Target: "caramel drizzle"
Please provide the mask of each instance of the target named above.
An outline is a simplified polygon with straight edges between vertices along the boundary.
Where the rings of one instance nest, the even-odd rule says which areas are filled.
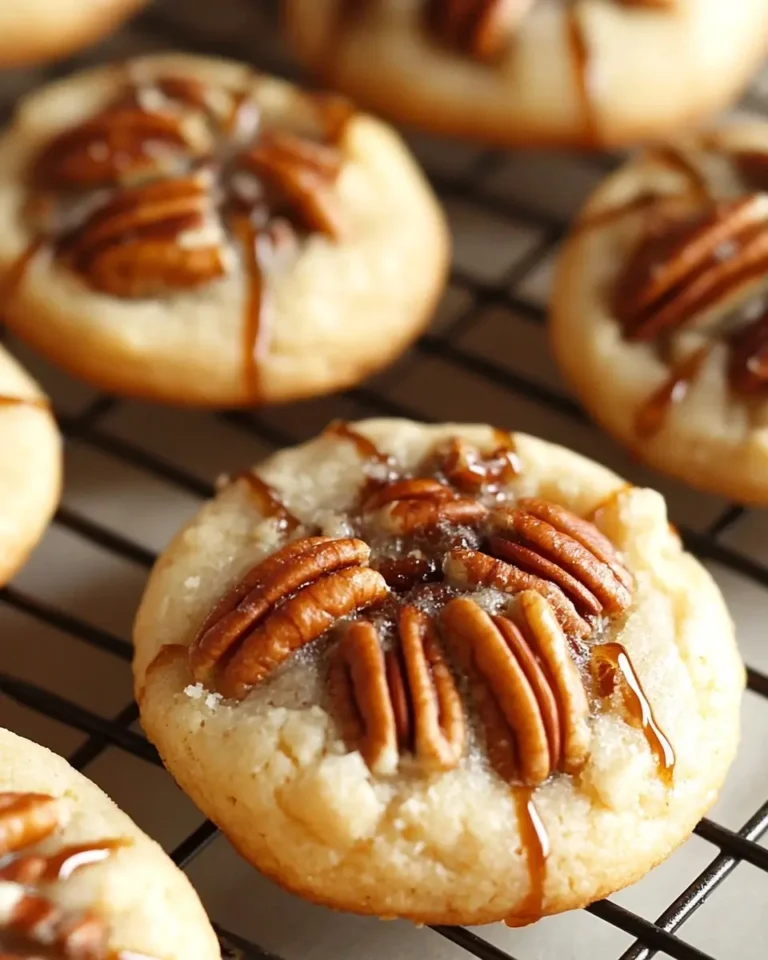
[[[2,312],[3,306],[15,295],[37,255],[47,246],[46,238],[38,237],[31,242],[14,261],[5,277],[0,284],[0,315]]]
[[[617,683],[621,681],[621,692],[626,710],[632,722],[642,730],[649,747],[656,760],[660,775],[665,785],[671,786],[674,778],[675,754],[672,745],[656,721],[652,707],[626,650],[620,643],[613,642],[597,645],[592,651],[592,667],[601,696],[609,696],[614,690]]]
[[[46,856],[35,854],[11,856],[5,864],[5,858],[0,858],[0,880],[28,885],[32,883],[52,883],[66,880],[80,870],[88,866],[105,861],[117,850],[126,846],[126,841],[119,839],[85,844],[68,846],[54,854]]]
[[[672,407],[681,403],[698,377],[710,352],[710,346],[703,346],[684,359],[672,369],[667,380],[653,393],[644,402],[635,415],[634,428],[636,435],[642,439],[647,439],[655,435],[664,425]]]
[[[276,519],[278,523],[286,532],[291,533],[301,526],[301,521],[292,514],[285,506],[273,488],[252,471],[243,471],[230,478],[230,485],[241,481],[247,484],[249,493],[263,517]]]
[[[27,406],[44,410],[50,410],[50,403],[47,398],[39,397],[20,397],[16,396],[0,395],[0,407],[21,406]]]
[[[589,140],[597,139],[599,132],[594,107],[594,101],[591,54],[580,14],[580,8],[576,0],[572,0],[565,12],[565,24],[569,49],[585,137]]]
[[[511,927],[522,926],[539,919],[543,916],[544,887],[547,871],[547,861],[550,854],[550,840],[534,802],[535,788],[525,787],[515,787],[513,795],[516,808],[522,848],[526,859],[529,878],[529,892],[516,913],[505,919],[505,924]]]
[[[258,232],[250,221],[239,221],[234,228],[239,235],[244,257],[248,281],[243,324],[243,343],[244,381],[250,394],[257,398],[260,394],[260,364],[266,352],[268,338],[266,332],[264,301],[264,282],[261,259],[261,248],[262,242]]]

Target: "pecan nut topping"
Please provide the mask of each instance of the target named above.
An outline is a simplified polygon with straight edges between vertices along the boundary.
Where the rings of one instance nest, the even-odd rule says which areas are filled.
[[[371,771],[377,774],[391,774],[397,772],[401,751],[412,752],[421,770],[444,771],[457,767],[463,753],[466,735],[463,707],[456,685],[440,650],[434,625],[426,614],[414,607],[406,605],[401,610],[398,623],[400,647],[384,653],[376,627],[370,621],[359,621],[348,626],[342,634],[329,671],[329,690],[340,714],[341,725],[348,743],[359,748]]]
[[[589,745],[588,704],[582,681],[569,653],[567,640],[546,600],[533,591],[520,594],[523,630],[508,618],[489,615],[471,598],[455,598],[443,610],[441,618],[444,629],[461,662],[480,682],[479,705],[489,744],[489,758],[505,778],[536,787],[558,769],[577,773],[587,759]],[[505,724],[513,736],[505,735]]]
[[[457,438],[439,444],[411,469],[404,470],[393,457],[347,425],[336,424],[323,436],[333,444],[352,444],[365,478],[356,497],[331,523],[353,535],[335,538],[294,517],[280,529],[290,540],[243,575],[205,617],[188,651],[194,679],[232,698],[243,698],[256,686],[269,685],[279,666],[290,672],[290,657],[302,650],[302,665],[316,669],[323,693],[321,701],[335,725],[339,745],[359,753],[372,778],[439,777],[478,761],[468,744],[477,745],[492,770],[509,785],[531,877],[533,913],[541,901],[549,841],[533,801],[536,790],[553,776],[580,776],[590,754],[592,712],[616,707],[604,664],[615,662],[626,689],[624,720],[642,726],[665,783],[670,784],[675,754],[655,721],[624,648],[616,658],[605,638],[633,604],[634,580],[617,550],[593,523],[546,499],[515,497],[515,485],[522,468],[511,436],[496,435],[486,451]],[[289,516],[278,495],[260,480],[253,490],[256,513],[277,518]]]
[[[50,899],[52,888],[67,881],[69,877],[93,864],[106,860],[128,841],[112,839],[74,846],[59,845],[50,853],[50,846],[63,826],[66,806],[63,801],[44,794],[0,792],[0,884],[16,885],[17,896],[8,898],[0,909],[0,953],[7,945],[9,960],[34,960],[43,956],[61,960],[121,960],[138,955],[108,949],[109,930],[106,921],[94,911],[69,911]],[[44,840],[48,845],[44,854],[39,847]]]
[[[634,416],[634,433],[641,439],[651,438],[664,426],[671,408],[685,399],[704,370],[714,370],[724,354],[724,372],[732,394],[741,399],[764,395],[768,370],[764,357],[765,278],[768,260],[768,155],[758,150],[730,150],[721,137],[702,135],[697,143],[702,155],[713,154],[731,171],[727,191],[706,174],[707,166],[689,146],[684,153],[691,154],[679,166],[687,181],[677,193],[663,194],[664,204],[651,205],[641,226],[641,238],[624,264],[613,287],[611,308],[627,340],[651,344],[670,371],[668,377],[646,398]],[[692,182],[701,186],[695,204],[687,191]],[[683,151],[670,147],[661,153],[683,156]],[[712,350],[719,341],[724,350]]]

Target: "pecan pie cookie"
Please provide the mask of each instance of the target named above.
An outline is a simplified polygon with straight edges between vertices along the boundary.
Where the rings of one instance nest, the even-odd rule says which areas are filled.
[[[759,63],[768,42],[768,1],[748,0],[735,4],[722,0],[354,0],[285,0],[288,30],[298,55],[329,83],[386,116],[435,131],[502,145],[535,144],[616,145],[654,137],[666,130],[693,123],[732,101]]]
[[[19,366],[4,349],[0,346],[0,584],[5,583],[24,561],[42,534],[55,508],[59,496],[61,479],[61,445],[58,431],[47,400],[37,385]]]
[[[745,501],[768,503],[768,124],[745,123],[698,135],[676,144],[652,149],[619,169],[600,186],[577,221],[563,251],[556,278],[551,323],[554,346],[561,367],[590,412],[609,431],[645,461],[700,488]]]
[[[6,960],[220,960],[219,944],[191,885],[155,842],[146,837],[104,793],[55,754],[0,728],[0,955]]]
[[[255,471],[233,477],[170,546],[153,573],[135,625],[135,684],[145,728],[179,783],[253,864],[290,890],[337,908],[425,922],[522,924],[581,905],[637,879],[683,840],[715,797],[736,748],[743,672],[722,598],[709,576],[680,546],[658,493],[633,488],[602,467],[541,440],[478,426],[425,426],[405,420],[331,425],[319,439],[272,456]]]
[[[6,274],[4,309],[9,325],[28,341],[77,374],[109,390],[181,403],[226,406],[286,400],[341,388],[391,361],[417,334],[429,318],[445,277],[448,242],[444,219],[422,175],[394,133],[378,121],[354,112],[344,100],[308,93],[234,63],[180,56],[163,56],[136,60],[82,74],[44,89],[23,102],[0,146],[0,275]]]
[[[24,0],[20,3],[6,2],[0,3],[0,69],[61,57],[94,42],[106,34],[142,5],[145,0],[77,0],[77,3],[57,0]]]

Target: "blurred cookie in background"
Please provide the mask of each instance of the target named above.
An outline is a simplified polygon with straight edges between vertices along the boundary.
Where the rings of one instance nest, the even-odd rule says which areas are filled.
[[[27,64],[38,63],[68,55],[95,42],[115,29],[128,17],[146,3],[146,0],[65,0],[27,0],[17,3],[7,0],[0,5],[0,70]]]
[[[615,146],[650,139],[674,128],[692,125],[730,103],[741,91],[764,54],[768,40],[768,1],[742,0],[737,5],[724,0],[506,0],[284,0],[288,33],[299,58],[327,83],[388,118],[440,133],[500,145],[540,145]]]

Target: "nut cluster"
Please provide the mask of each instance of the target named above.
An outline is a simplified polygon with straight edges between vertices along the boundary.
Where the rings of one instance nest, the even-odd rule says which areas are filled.
[[[643,237],[624,267],[614,290],[613,311],[630,341],[666,343],[680,331],[695,328],[712,337],[722,337],[728,348],[728,377],[732,390],[741,396],[764,392],[768,379],[768,314],[754,295],[762,286],[768,263],[768,194],[750,193],[732,200],[713,201],[700,209],[680,215],[657,211],[651,215]],[[699,352],[683,359],[681,369],[674,371],[670,385],[659,399],[668,403],[682,395],[707,358]],[[659,410],[651,409],[651,416],[639,417],[638,427],[649,422],[660,426]],[[753,168],[758,161],[753,156],[748,163]],[[641,433],[653,432],[643,427]]]
[[[33,168],[28,216],[38,233],[51,240],[56,256],[94,289],[121,298],[145,298],[202,287],[232,271],[239,250],[245,264],[255,257],[262,269],[271,254],[295,248],[298,238],[314,231],[338,239],[343,228],[333,188],[343,161],[338,145],[348,111],[338,102],[316,98],[313,122],[275,124],[245,92],[215,87],[189,77],[169,75],[129,82],[126,91],[96,115],[52,140],[38,157]]]
[[[63,809],[61,801],[44,794],[2,792],[0,796],[0,883],[16,884],[22,888],[19,898],[7,912],[0,914],[0,953],[9,960],[32,960],[43,955],[58,960],[127,960],[128,954],[114,953],[108,948],[108,929],[103,919],[94,913],[71,913],[58,906],[41,891],[52,883],[62,882],[78,870],[108,857],[123,842],[114,840],[72,848],[61,848],[52,854],[40,853],[39,844],[56,836],[63,823]]]
[[[508,484],[520,469],[509,435],[500,435],[499,445],[484,453],[455,438],[437,448],[413,474],[397,473],[389,460],[386,479],[374,470],[346,519],[355,536],[334,539],[308,530],[251,569],[219,602],[201,625],[189,652],[194,679],[215,687],[226,697],[242,698],[306,645],[327,637],[327,691],[348,747],[359,750],[373,774],[394,775],[403,764],[427,774],[456,768],[464,756],[475,718],[491,764],[507,780],[536,787],[556,771],[576,772],[587,759],[589,744],[589,702],[580,666],[597,623],[623,614],[632,603],[633,580],[612,544],[593,524],[542,498],[513,501]],[[380,468],[382,457],[360,436],[356,445]],[[334,426],[330,433],[342,439],[355,439],[351,430]]]

